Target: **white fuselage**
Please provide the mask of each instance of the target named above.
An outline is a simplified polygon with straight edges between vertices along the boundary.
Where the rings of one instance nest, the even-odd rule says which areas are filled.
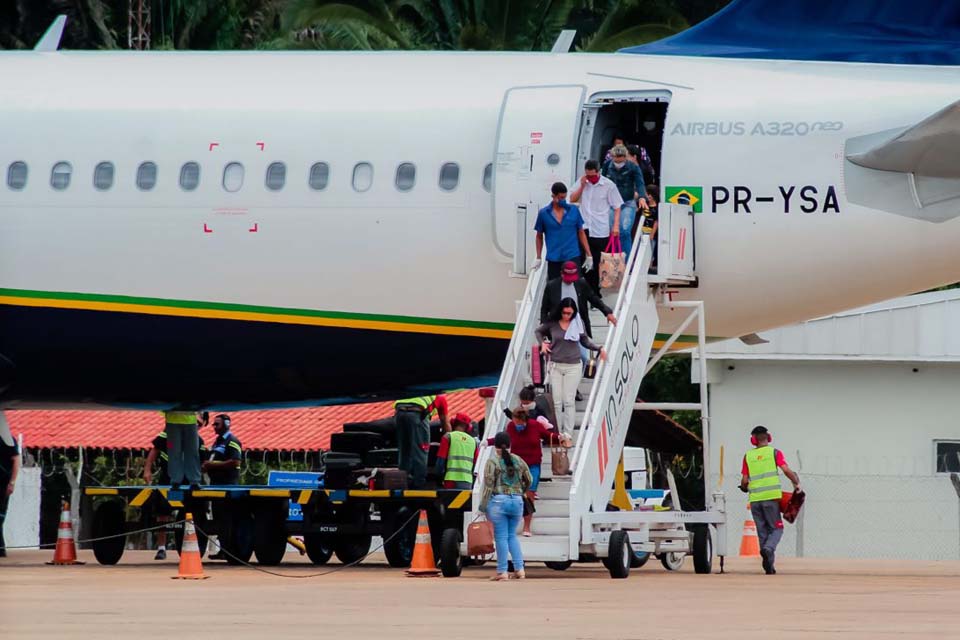
[[[12,299],[16,291],[84,293],[393,316],[512,323],[523,280],[508,277],[511,261],[493,246],[493,195],[481,184],[485,166],[494,161],[501,104],[511,86],[585,85],[587,97],[612,92],[669,91],[659,185],[702,187],[703,212],[696,217],[697,288],[680,290],[677,297],[705,300],[708,336],[736,336],[960,280],[954,246],[960,243],[960,221],[933,223],[861,207],[846,200],[844,147],[846,139],[915,123],[957,99],[960,68],[672,58],[630,55],[387,53],[61,53],[0,54],[0,179],[15,160],[28,164],[28,184],[17,192],[0,183],[0,287]],[[224,166],[233,161],[244,165],[244,185],[233,194],[223,188]],[[105,160],[115,164],[115,182],[104,192],[93,188],[94,167]],[[157,163],[157,186],[148,192],[137,189],[136,168],[145,161]],[[402,162],[416,165],[416,184],[406,193],[395,188],[395,171]],[[273,162],[284,162],[287,180],[278,192],[265,188],[265,170]],[[188,193],[177,184],[185,162],[200,163],[199,187]],[[51,188],[51,169],[58,161],[71,163],[70,186],[60,192]],[[355,164],[367,162],[373,167],[372,187],[361,193],[352,186]],[[329,163],[329,184],[322,190],[311,190],[307,177],[316,162]],[[459,164],[459,184],[448,192],[438,186],[441,165]],[[559,152],[569,154],[575,131],[557,143]],[[549,200],[549,183],[542,185],[541,206]]]

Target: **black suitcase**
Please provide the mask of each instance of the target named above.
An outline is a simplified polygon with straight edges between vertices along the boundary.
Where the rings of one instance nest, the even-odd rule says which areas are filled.
[[[384,439],[379,433],[366,432],[357,432],[335,433],[331,435],[330,444],[330,451],[352,453],[362,457],[366,455],[370,450],[384,448]]]
[[[343,431],[348,433],[359,432],[370,432],[380,434],[384,440],[384,446],[389,447],[396,446],[396,425],[394,417],[392,416],[373,421],[348,423],[343,424]]]
[[[363,468],[363,462],[361,457],[353,454],[338,452],[327,452],[324,456],[324,488],[333,489],[346,489],[350,484],[353,473],[358,469]]]
[[[399,457],[397,448],[387,448],[369,451],[364,458],[364,462],[367,467],[378,468],[394,468],[398,466]]]

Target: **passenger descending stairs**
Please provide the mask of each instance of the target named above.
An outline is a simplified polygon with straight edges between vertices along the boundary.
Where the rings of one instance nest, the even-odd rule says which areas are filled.
[[[601,312],[591,309],[594,342],[605,345],[609,361],[600,364],[596,379],[583,379],[580,389],[583,400],[577,403],[575,445],[570,451],[573,475],[553,476],[549,446],[544,448],[542,475],[532,526],[533,537],[520,538],[525,561],[563,562],[578,559],[581,549],[581,518],[590,511],[604,511],[611,495],[615,468],[619,460],[642,377],[657,329],[655,290],[647,274],[651,258],[651,248],[648,240],[634,243],[635,252],[628,262],[628,275],[618,290],[604,291],[604,302],[613,309],[618,320],[617,327],[610,326]],[[545,267],[532,273],[520,305],[514,333],[495,396],[487,413],[485,439],[506,428],[507,421],[502,408],[514,406],[520,388],[530,382],[531,351],[546,277]],[[477,509],[482,492],[484,465],[494,450],[485,447],[480,456],[473,503]],[[466,522],[474,520],[475,513]]]

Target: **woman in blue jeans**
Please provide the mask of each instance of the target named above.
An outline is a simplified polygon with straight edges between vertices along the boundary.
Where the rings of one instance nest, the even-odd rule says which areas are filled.
[[[532,480],[529,468],[523,460],[510,452],[510,436],[502,431],[495,436],[494,445],[497,451],[486,463],[484,477],[484,489],[480,507],[494,525],[494,532],[497,562],[497,574],[491,579],[497,581],[508,579],[508,555],[514,566],[514,578],[525,579],[524,565],[521,548],[517,535],[517,531],[523,516],[523,495],[531,486]]]

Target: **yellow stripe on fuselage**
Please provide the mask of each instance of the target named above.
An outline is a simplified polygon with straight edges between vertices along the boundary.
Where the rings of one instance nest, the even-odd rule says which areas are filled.
[[[31,298],[11,296],[0,296],[0,304],[19,306],[100,311],[214,319],[224,319],[302,325],[417,333],[509,339],[513,333],[509,330],[491,329],[356,319],[329,318],[288,314],[279,314],[176,307],[168,306],[77,300],[66,300],[47,298]]]

